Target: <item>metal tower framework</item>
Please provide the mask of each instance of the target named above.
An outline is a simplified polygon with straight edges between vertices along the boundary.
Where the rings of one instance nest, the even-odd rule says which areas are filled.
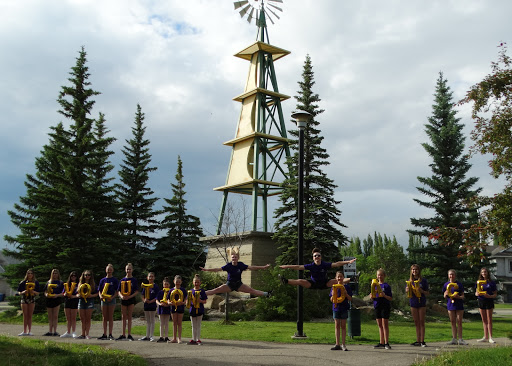
[[[270,45],[269,41],[265,15],[266,11],[262,2],[260,9],[257,13],[256,23],[258,30],[256,42],[234,55],[251,62],[244,93],[233,99],[241,103],[242,107],[235,138],[223,144],[233,147],[226,181],[225,185],[213,189],[224,192],[218,222],[217,235],[220,235],[224,218],[224,214],[229,193],[252,195],[252,231],[268,231],[267,204],[268,197],[279,194],[282,189],[280,185],[283,179],[288,176],[288,168],[285,160],[290,156],[289,141],[285,127],[281,103],[290,97],[279,92],[274,66],[275,61],[289,54],[289,51]],[[258,203],[261,199],[262,205],[260,230],[258,230]]]

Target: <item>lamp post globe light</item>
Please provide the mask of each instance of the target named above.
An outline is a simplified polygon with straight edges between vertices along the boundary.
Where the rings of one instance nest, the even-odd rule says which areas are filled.
[[[297,208],[298,242],[298,265],[303,265],[304,236],[303,229],[303,220],[304,181],[304,131],[308,121],[314,116],[306,111],[294,111],[291,115],[299,130],[299,146],[298,169],[298,204]],[[303,286],[297,286],[297,331],[293,338],[307,338],[303,331]],[[302,270],[298,272],[298,279],[303,279],[304,275]]]

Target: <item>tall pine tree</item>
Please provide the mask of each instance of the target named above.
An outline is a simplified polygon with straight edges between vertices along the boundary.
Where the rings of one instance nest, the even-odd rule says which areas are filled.
[[[157,167],[150,167],[151,157],[149,150],[150,141],[145,138],[144,115],[139,104],[137,106],[134,125],[132,129],[133,138],[126,140],[127,145],[123,149],[124,158],[119,173],[122,182],[117,189],[119,199],[122,231],[124,235],[124,245],[120,254],[126,263],[131,260],[138,269],[146,269],[149,252],[156,240],[151,235],[158,227],[158,221],[156,217],[160,212],[152,209],[158,198],[152,197],[154,193],[148,186],[149,172],[156,171]]]
[[[325,111],[316,104],[322,100],[312,91],[315,83],[311,59],[308,54],[303,67],[302,81],[298,82],[299,86],[296,109],[308,112],[313,116],[305,128],[304,165],[304,257],[305,263],[311,261],[311,250],[316,247],[321,249],[326,260],[334,261],[340,258],[338,247],[344,245],[348,239],[340,229],[346,226],[340,222],[341,212],[338,207],[341,202],[334,199],[334,194],[337,187],[332,180],[321,170],[330,163],[328,161],[329,155],[321,145],[324,138],[320,135],[319,122],[316,117]],[[273,237],[282,253],[278,259],[279,264],[292,264],[297,263],[297,238],[298,152],[298,145],[297,140],[290,145],[295,152],[289,160],[289,176],[283,183],[284,189],[280,196],[281,206],[275,210],[276,221],[275,225],[276,231]],[[298,139],[298,131],[294,130],[289,132],[293,138]]]
[[[89,75],[85,50],[82,48],[70,73],[70,86],[63,86],[59,94],[60,114],[70,120],[70,126],[66,129],[62,123],[53,128],[50,134],[50,142],[44,147],[40,158],[36,159],[36,176],[28,175],[26,183],[27,193],[10,213],[12,222],[20,229],[20,234],[14,237],[6,237],[6,240],[15,245],[16,250],[7,253],[21,259],[25,262],[7,270],[13,280],[22,276],[24,272],[22,268],[35,267],[38,275],[46,276],[53,267],[59,268],[62,273],[87,268],[97,271],[104,268],[105,263],[101,263],[98,259],[109,258],[118,240],[116,225],[108,225],[116,220],[115,206],[105,209],[105,205],[113,201],[113,186],[107,176],[112,167],[108,161],[112,152],[107,149],[113,140],[106,137],[103,117],[96,121],[90,117],[94,103],[93,97],[99,93],[90,88]]]
[[[468,161],[468,157],[464,154],[465,138],[462,133],[463,127],[456,115],[452,100],[452,93],[441,72],[437,82],[432,114],[425,126],[425,130],[430,142],[421,144],[432,159],[430,166],[432,171],[431,177],[417,177],[422,186],[416,188],[419,192],[426,196],[428,200],[413,199],[420,205],[433,211],[432,216],[423,218],[411,218],[411,223],[416,229],[407,230],[410,234],[428,237],[439,227],[449,227],[460,228],[469,226],[477,220],[477,212],[466,205],[466,201],[474,197],[480,192],[481,188],[473,189],[479,179],[475,177],[467,178],[466,176],[471,166]],[[472,284],[478,276],[478,268],[472,268],[467,260],[458,257],[459,247],[455,245],[447,245],[440,240],[429,240],[424,248],[411,249],[410,253],[422,253],[423,257],[417,257],[421,267],[428,268],[431,275],[429,281],[434,289],[440,289],[447,278],[447,271],[452,268],[457,271],[458,279],[468,285]],[[433,291],[432,294],[438,294],[436,299],[441,300],[443,295],[438,291]]]
[[[198,270],[199,266],[204,266],[206,255],[204,245],[199,242],[199,238],[203,236],[203,232],[201,226],[199,218],[195,216],[187,214],[185,194],[185,184],[183,180],[183,168],[181,159],[178,155],[178,163],[177,172],[175,176],[176,182],[171,184],[173,195],[171,199],[164,199],[167,204],[163,206],[163,210],[166,215],[161,223],[160,229],[167,230],[167,234],[158,241],[155,249],[152,254],[152,259],[153,263],[151,269],[156,272],[159,277],[168,276],[173,276],[178,274],[184,277],[188,277]]]

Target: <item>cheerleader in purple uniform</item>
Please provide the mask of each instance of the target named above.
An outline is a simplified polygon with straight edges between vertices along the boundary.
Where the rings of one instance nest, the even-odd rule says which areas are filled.
[[[171,283],[169,278],[165,277],[163,281],[163,289],[159,291],[156,297],[156,302],[158,306],[158,313],[160,320],[160,337],[157,341],[158,343],[165,342],[169,342],[168,333],[169,321],[171,312],[170,303],[170,285]]]
[[[63,295],[63,290],[64,288],[63,283],[60,279],[60,273],[58,269],[52,269],[50,278],[46,284],[44,289],[44,293],[46,297],[46,304],[48,316],[49,326],[49,331],[43,336],[61,336],[57,331],[58,321],[58,316],[60,309],[61,302]]]
[[[78,285],[78,290],[82,285],[86,284],[90,286],[91,292],[84,297],[78,293],[77,296],[79,300],[78,305],[79,314],[81,322],[81,335],[76,338],[79,339],[91,339],[90,334],[89,336],[91,325],[92,315],[94,308],[94,298],[98,296],[98,291],[95,285],[94,279],[90,270],[85,270],[81,275]]]
[[[419,264],[413,264],[410,269],[410,283],[412,283],[419,280],[418,289],[421,297],[417,297],[413,291],[412,296],[409,300],[410,304],[411,312],[416,328],[416,341],[410,345],[425,347],[427,346],[424,340],[425,334],[426,303],[426,296],[429,295],[429,288],[427,280],[421,277],[421,270]],[[407,285],[404,291],[408,292],[409,290]]]
[[[348,261],[340,261],[332,263],[323,261],[320,249],[314,248],[312,252],[313,258],[313,263],[302,265],[281,265],[280,268],[285,269],[289,269],[301,271],[305,270],[310,271],[311,275],[310,279],[287,279],[281,275],[278,275],[282,283],[297,286],[301,286],[308,289],[326,289],[332,287],[336,282],[335,278],[330,280],[327,277],[327,273],[328,269],[333,268],[340,267],[346,264],[352,263],[357,259],[353,259]],[[347,278],[344,282],[348,282],[351,280]]]
[[[349,303],[352,299],[352,291],[349,285],[344,284],[344,274],[341,270],[336,273],[336,280],[338,285],[342,285],[344,286],[346,295],[344,300],[340,303],[334,303],[333,300],[333,292],[334,288],[331,288],[330,294],[329,294],[331,302],[333,303],[332,308],[333,312],[333,317],[335,321],[335,335],[336,345],[330,350],[340,350],[347,351],[346,344],[345,345],[346,337],[346,324],[348,316],[348,312],[350,305]],[[341,295],[341,289],[336,289],[338,298]],[[341,346],[340,343],[340,332],[341,334]]]
[[[122,334],[115,340],[127,340],[132,341],[134,340],[131,334],[132,320],[132,315],[134,306],[136,302],[135,296],[139,293],[138,288],[138,284],[137,279],[133,277],[133,266],[130,262],[125,266],[126,276],[119,281],[118,290],[119,296],[121,299],[122,323]],[[130,293],[124,296],[122,293],[123,281],[125,288],[130,288]],[[126,337],[126,327],[128,335]]]
[[[36,280],[33,269],[28,269],[24,278],[24,280],[19,283],[16,294],[21,296],[21,306],[23,314],[23,332],[18,335],[21,336],[32,336],[31,330],[32,324],[32,316],[34,311],[35,305],[35,298],[39,293],[39,282]],[[29,288],[26,283],[34,284],[34,288]]]
[[[228,272],[227,283],[220,286],[214,289],[206,291],[207,296],[220,293],[225,293],[233,291],[238,291],[248,293],[255,296],[264,296],[269,297],[272,295],[272,291],[267,292],[256,290],[247,285],[243,284],[241,280],[242,272],[248,269],[253,270],[265,269],[269,268],[270,264],[263,266],[249,266],[242,262],[239,262],[239,253],[235,250],[230,250],[231,262],[220,268],[212,268],[208,269],[201,267],[199,268],[203,271],[215,272],[224,271]]]
[[[147,278],[148,284],[153,286],[147,289],[140,289],[143,296],[144,309],[145,319],[147,324],[146,331],[146,335],[138,340],[140,341],[154,341],[153,336],[154,336],[155,320],[155,315],[157,308],[157,295],[159,292],[159,288],[154,282],[155,276],[153,272],[149,272]],[[146,297],[146,290],[149,296]]]
[[[484,332],[484,337],[477,342],[483,342],[496,343],[492,338],[492,318],[494,306],[494,300],[497,295],[497,288],[495,282],[491,281],[488,269],[484,267],[480,270],[479,281],[486,281],[483,287],[484,294],[478,292],[478,286],[475,295],[476,297],[477,295],[479,311],[481,315]]]
[[[112,264],[108,264],[106,268],[106,277],[101,279],[98,288],[98,293],[101,300],[101,306],[103,318],[103,335],[97,339],[104,340],[115,340],[112,334],[113,328],[113,316],[115,308],[116,302],[116,297],[118,296],[118,292],[119,282],[117,278],[113,277],[114,268]],[[103,294],[103,290],[108,283],[108,286],[106,294]],[[107,338],[107,326],[108,325],[109,335]]]
[[[456,272],[453,268],[448,271],[449,281],[444,284],[443,291],[444,296],[447,300],[447,308],[451,324],[452,334],[452,340],[447,345],[469,345],[462,339],[462,322],[464,310],[464,288],[461,282],[456,280]],[[448,285],[451,283],[457,283],[457,289],[452,288],[448,291]]]
[[[78,281],[78,277],[76,272],[72,271],[69,275],[67,282],[66,280],[67,287],[71,293],[66,293],[66,289],[64,287],[63,295],[65,299],[64,310],[66,318],[67,324],[67,331],[60,337],[64,338],[71,337],[76,338],[76,321],[78,310],[78,306],[79,298],[77,297]]]
[[[182,279],[180,275],[175,275],[174,281],[175,287],[171,289],[171,295],[174,290],[180,290],[182,294],[182,300],[178,302],[179,298],[179,294],[175,294],[174,297],[175,303],[171,303],[171,314],[173,325],[173,339],[168,343],[181,343],[182,327],[182,323],[184,312],[187,293],[186,289],[182,285]]]
[[[392,291],[390,285],[385,282],[386,274],[383,268],[379,268],[376,273],[377,278],[383,294],[372,297],[375,311],[376,320],[379,330],[379,343],[373,347],[377,349],[382,348],[387,350],[391,349],[389,342],[389,319],[391,311]]]
[[[207,301],[207,296],[205,290],[200,288],[201,282],[200,278],[197,273],[194,277],[193,282],[194,288],[190,291],[192,291],[192,298],[189,299],[191,305],[189,311],[192,329],[192,338],[189,343],[191,345],[201,345],[200,335],[201,331],[201,324],[204,313],[204,305]],[[193,300],[198,292],[200,293],[199,298],[199,306],[200,307],[196,308]]]

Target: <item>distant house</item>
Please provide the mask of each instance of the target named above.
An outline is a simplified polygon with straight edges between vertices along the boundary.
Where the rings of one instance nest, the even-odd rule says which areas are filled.
[[[498,289],[506,292],[503,296],[503,300],[508,303],[512,303],[512,247],[508,248],[497,246],[497,247],[488,248],[492,250],[491,254],[489,258],[491,262],[496,264],[493,272],[496,277],[498,281]]]
[[[5,265],[18,263],[18,261],[13,258],[4,256],[4,255],[0,250],[0,293],[4,294],[7,296],[13,296],[17,290],[12,288],[11,287],[6,279],[2,277],[2,275],[5,271],[4,267]]]

